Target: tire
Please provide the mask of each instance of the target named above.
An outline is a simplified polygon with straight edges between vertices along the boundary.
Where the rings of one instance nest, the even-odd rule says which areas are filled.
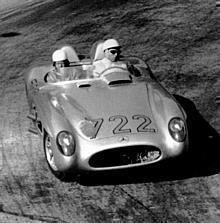
[[[51,144],[51,138],[48,133],[45,132],[43,139],[43,144],[44,150],[46,161],[50,170],[55,177],[61,181],[66,182],[74,181],[72,180],[74,179],[70,180],[70,174],[65,172],[59,171],[54,160],[53,151]]]

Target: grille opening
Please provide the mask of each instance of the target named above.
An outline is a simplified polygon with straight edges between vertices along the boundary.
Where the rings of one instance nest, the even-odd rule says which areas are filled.
[[[129,165],[134,164],[149,163],[154,161],[158,159],[161,155],[161,151],[157,148],[153,146],[133,146],[129,147],[123,147],[111,149],[99,152],[92,156],[89,162],[90,166],[97,168],[111,167]]]

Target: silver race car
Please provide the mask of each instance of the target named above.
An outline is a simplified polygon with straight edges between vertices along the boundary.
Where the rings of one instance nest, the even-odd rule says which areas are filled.
[[[60,179],[64,179],[67,176],[73,179],[77,176],[83,173],[93,173],[98,172],[105,173],[143,166],[150,166],[168,159],[178,157],[186,151],[188,147],[188,136],[186,122],[186,114],[183,109],[171,95],[157,82],[148,65],[144,63],[141,59],[133,57],[124,57],[123,60],[130,65],[130,69],[123,69],[119,67],[112,67],[105,70],[99,78],[86,78],[86,74],[80,79],[55,83],[45,83],[45,74],[51,69],[51,65],[40,66],[32,68],[25,76],[25,83],[26,91],[30,112],[28,116],[32,121],[32,126],[30,131],[39,135],[45,152],[46,160],[53,174]],[[82,66],[88,66],[88,61],[81,60],[75,63],[71,63],[70,68],[75,71],[85,72]]]

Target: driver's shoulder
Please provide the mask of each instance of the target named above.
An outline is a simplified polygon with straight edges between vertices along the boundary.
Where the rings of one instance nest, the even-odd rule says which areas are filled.
[[[103,58],[102,60],[94,61],[93,64],[93,70],[96,70],[94,71],[100,72],[100,71],[105,69],[109,64],[110,63],[106,63],[106,62]]]
[[[106,58],[102,58],[104,59],[94,61],[93,64],[94,66],[98,66],[109,63],[108,59]]]
[[[124,61],[116,61],[118,62],[114,62],[113,61],[112,66],[121,67],[122,68],[127,69],[127,63]]]

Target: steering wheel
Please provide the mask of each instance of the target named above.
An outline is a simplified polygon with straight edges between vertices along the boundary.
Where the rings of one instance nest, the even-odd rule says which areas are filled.
[[[128,72],[129,71],[125,68],[120,67],[116,66],[111,66],[113,67],[109,67],[104,70],[100,73],[100,76],[104,76],[107,75],[109,70],[118,69],[119,71],[118,72],[122,71],[120,72],[126,72],[124,71]]]

